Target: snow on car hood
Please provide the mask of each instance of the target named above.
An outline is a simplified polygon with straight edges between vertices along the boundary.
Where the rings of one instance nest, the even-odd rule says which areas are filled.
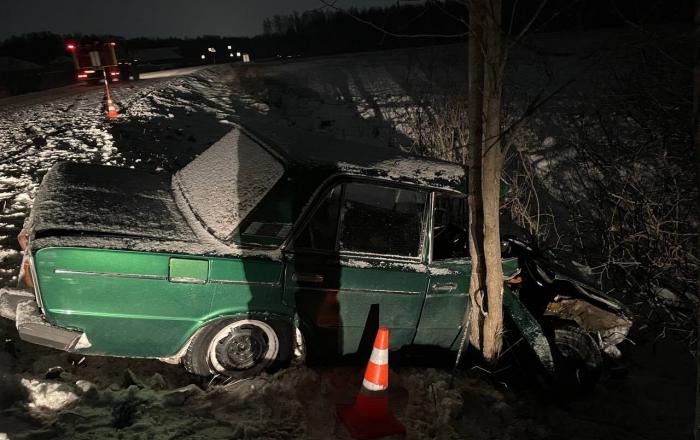
[[[260,145],[239,129],[235,128],[180,171],[173,177],[175,187],[180,190],[190,208],[204,226],[220,240],[228,240],[241,220],[245,218],[282,176],[284,171],[282,164]]]
[[[192,231],[179,211],[170,191],[170,186],[167,177],[143,171],[89,164],[59,163],[51,168],[42,181],[31,214],[30,227],[37,236],[82,234],[128,236],[188,241],[195,239]]]

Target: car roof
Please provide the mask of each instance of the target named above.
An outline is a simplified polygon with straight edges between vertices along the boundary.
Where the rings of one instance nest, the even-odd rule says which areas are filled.
[[[377,178],[394,182],[424,186],[466,194],[466,170],[462,165],[450,162],[404,153],[398,148],[393,148],[369,145],[349,140],[338,139],[327,135],[271,124],[247,123],[242,129],[253,138],[257,140],[280,159],[286,169],[294,174],[301,173],[311,169],[328,176],[339,174]]]

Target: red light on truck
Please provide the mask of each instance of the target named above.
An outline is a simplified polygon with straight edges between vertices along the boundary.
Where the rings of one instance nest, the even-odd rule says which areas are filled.
[[[66,47],[68,51],[74,51],[75,49],[75,45],[73,44],[67,44]]]
[[[115,42],[110,42],[109,45],[113,47],[117,45],[116,44]]]

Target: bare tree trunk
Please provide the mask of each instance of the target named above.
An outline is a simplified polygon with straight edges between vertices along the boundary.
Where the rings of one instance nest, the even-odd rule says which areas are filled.
[[[481,350],[485,360],[494,361],[500,352],[503,323],[503,282],[500,249],[499,206],[502,162],[501,139],[501,102],[503,53],[501,43],[500,17],[501,13],[501,0],[471,0],[469,11],[470,36],[469,45],[469,103],[470,141],[468,158],[469,172],[469,233],[472,268],[470,287],[470,343]]]
[[[483,5],[481,0],[473,0],[470,5],[469,16],[469,25],[470,31],[468,51],[468,69],[469,91],[468,104],[470,133],[467,163],[468,167],[469,244],[472,267],[469,290],[471,306],[469,312],[469,336],[471,344],[477,348],[481,348],[481,330],[483,322],[483,304],[486,274],[483,247],[483,203],[481,185],[481,165],[483,137],[484,64],[482,20]]]
[[[695,49],[694,72],[694,93],[692,121],[694,132],[695,158],[697,167],[696,174],[696,188],[700,192],[700,0],[696,0],[695,17]],[[700,440],[700,306],[696,310],[696,318],[698,327],[696,338],[698,339],[696,351],[696,363],[697,367],[696,376],[696,399],[694,436],[696,440]],[[697,249],[700,249],[700,224],[698,230]],[[700,272],[698,275],[698,295],[700,298]]]
[[[484,77],[485,101],[485,115],[484,144],[482,154],[482,188],[484,227],[484,251],[486,267],[487,313],[484,321],[482,338],[483,342],[482,352],[486,361],[494,361],[500,352],[502,341],[503,319],[503,277],[500,247],[500,221],[499,217],[500,197],[500,181],[502,168],[501,125],[502,70],[503,57],[501,43],[501,0],[489,0],[488,12],[484,19],[485,72]]]

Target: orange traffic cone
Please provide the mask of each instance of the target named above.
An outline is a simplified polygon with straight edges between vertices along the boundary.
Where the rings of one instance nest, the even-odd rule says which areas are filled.
[[[392,435],[405,433],[405,427],[389,412],[388,403],[388,385],[389,367],[388,363],[389,329],[381,326],[378,330],[373,349],[365,373],[362,386],[353,405],[338,405],[337,410],[338,416],[345,425],[353,438],[361,440],[377,438]]]
[[[114,118],[118,117],[118,114],[112,100],[108,92],[107,97],[108,118]]]

